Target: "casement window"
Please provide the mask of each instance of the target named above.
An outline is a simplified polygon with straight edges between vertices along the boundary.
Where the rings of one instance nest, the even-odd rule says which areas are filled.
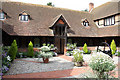
[[[82,25],[86,27],[90,26],[89,25],[89,23],[87,19],[86,18],[81,20],[82,21]]]
[[[21,15],[21,19],[19,20],[24,21],[28,21],[28,15]]]
[[[116,24],[115,23],[115,16],[110,17],[106,18],[104,20],[104,26],[108,26]]]
[[[2,11],[0,14],[0,20],[4,20],[5,19],[5,15]]]
[[[87,27],[89,26],[89,22],[87,21],[83,21],[83,25]]]

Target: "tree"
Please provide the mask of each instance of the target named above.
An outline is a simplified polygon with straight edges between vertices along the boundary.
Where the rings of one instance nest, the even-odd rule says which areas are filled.
[[[83,47],[83,51],[86,53],[88,53],[87,44],[85,43]]]
[[[28,45],[28,55],[29,57],[33,57],[33,44],[30,40],[30,43]]]
[[[115,54],[116,50],[116,45],[114,39],[113,39],[110,46],[112,51],[112,54]]]
[[[17,44],[15,39],[11,45],[10,49],[8,50],[8,54],[11,58],[11,62],[12,61],[16,58],[16,56],[18,49]]]
[[[84,9],[86,10],[81,10],[87,12],[88,12],[88,9]]]
[[[50,6],[54,7],[54,3],[53,5],[52,2],[47,3],[48,6]]]

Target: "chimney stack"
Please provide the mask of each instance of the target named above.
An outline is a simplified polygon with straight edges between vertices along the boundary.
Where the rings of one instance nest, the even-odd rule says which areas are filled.
[[[89,12],[91,12],[92,11],[94,7],[94,3],[89,3]]]

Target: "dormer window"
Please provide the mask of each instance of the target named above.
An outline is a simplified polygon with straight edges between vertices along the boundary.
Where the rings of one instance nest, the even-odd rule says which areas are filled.
[[[84,26],[88,27],[89,25],[89,21],[88,23],[87,19],[86,19],[82,20],[83,27]]]
[[[89,23],[84,21],[83,24],[84,26],[88,27],[89,25]]]
[[[28,21],[28,15],[21,15],[21,21]]]
[[[29,15],[27,13],[23,12],[22,14],[19,14],[19,20],[24,22],[25,20],[25,22],[29,21]]]

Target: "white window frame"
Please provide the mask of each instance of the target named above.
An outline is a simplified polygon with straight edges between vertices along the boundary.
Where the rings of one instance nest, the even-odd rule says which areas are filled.
[[[115,24],[115,16],[113,16],[111,17],[105,18],[104,21],[104,26],[110,26]]]
[[[28,22],[29,18],[28,15],[21,15],[20,20],[26,22]]]

